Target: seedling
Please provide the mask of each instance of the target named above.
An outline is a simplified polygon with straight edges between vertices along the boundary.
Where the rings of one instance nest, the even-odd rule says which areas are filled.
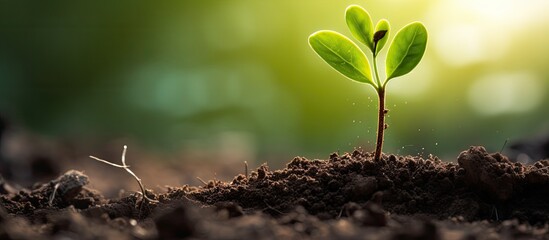
[[[378,72],[377,59],[379,53],[385,45],[389,37],[390,25],[388,20],[382,19],[374,27],[369,13],[361,7],[356,5],[351,5],[346,10],[345,14],[346,22],[352,34],[358,41],[367,46],[372,54],[374,77],[372,75],[369,60],[361,49],[351,40],[338,32],[327,30],[317,31],[309,36],[309,43],[312,49],[325,61],[337,71],[352,80],[371,85],[377,91],[379,104],[376,147],[374,160],[380,160],[384,138],[384,130],[388,127],[385,123],[385,117],[389,110],[385,108],[385,96],[387,83],[394,78],[407,74],[418,65],[425,51],[428,36],[427,31],[423,24],[419,22],[410,23],[398,31],[389,47],[386,57],[385,72],[385,80],[382,82]]]
[[[146,191],[142,183],[141,179],[137,177],[137,176],[134,172],[129,169],[130,166],[125,164],[125,157],[127,149],[127,145],[124,145],[124,147],[121,158],[122,165],[112,163],[106,160],[101,159],[93,156],[88,156],[93,159],[107,164],[118,168],[122,168],[135,178],[141,190],[142,195],[143,199],[144,199],[150,202],[154,202],[156,203],[159,201],[150,198],[146,195]]]

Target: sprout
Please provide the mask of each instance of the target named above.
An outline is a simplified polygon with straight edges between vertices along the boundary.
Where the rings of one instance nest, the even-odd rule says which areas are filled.
[[[366,10],[356,5],[351,5],[346,9],[345,20],[352,34],[358,41],[367,46],[372,54],[374,78],[368,59],[362,50],[351,40],[338,32],[323,30],[313,33],[309,38],[309,43],[312,49],[325,61],[336,70],[348,78],[352,80],[371,85],[377,91],[379,102],[377,137],[375,155],[375,160],[381,159],[384,131],[388,127],[385,123],[385,117],[388,111],[385,107],[385,95],[387,83],[393,78],[407,74],[417,66],[425,52],[428,34],[423,24],[419,22],[410,23],[398,31],[389,47],[386,58],[385,71],[385,80],[382,81],[378,73],[377,60],[378,53],[382,50],[389,37],[390,25],[386,19],[379,20],[374,29],[370,16]]]
[[[137,177],[137,176],[134,172],[129,169],[130,165],[126,165],[125,158],[127,147],[125,144],[124,146],[121,158],[122,165],[112,163],[106,160],[101,159],[94,156],[88,156],[91,158],[100,162],[110,165],[114,167],[121,168],[127,171],[137,182],[140,188],[143,199],[148,201],[151,202],[157,203],[159,201],[149,198],[146,194],[146,190],[142,183],[141,179]]]

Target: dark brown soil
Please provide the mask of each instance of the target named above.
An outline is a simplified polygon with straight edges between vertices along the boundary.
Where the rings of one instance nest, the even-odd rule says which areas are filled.
[[[19,189],[2,180],[0,182],[0,239],[212,239],[549,239],[549,160],[540,161],[533,165],[515,164],[499,153],[489,154],[483,147],[472,147],[460,154],[456,163],[444,162],[435,157],[425,159],[409,156],[384,155],[382,161],[374,162],[372,154],[358,150],[343,155],[333,154],[326,160],[310,160],[298,157],[289,162],[284,169],[272,171],[265,164],[247,175],[238,175],[231,182],[211,181],[206,185],[197,187],[187,186],[169,188],[165,193],[147,193],[159,203],[145,201],[137,194],[107,200],[98,192],[87,187],[88,182],[96,181],[77,171],[69,171],[45,184],[36,184],[32,189]]]

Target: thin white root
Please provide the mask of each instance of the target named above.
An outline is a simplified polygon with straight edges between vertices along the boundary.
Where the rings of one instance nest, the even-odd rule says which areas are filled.
[[[247,180],[248,178],[248,165],[247,161],[244,161],[245,172],[245,176]]]
[[[112,166],[120,168],[125,168],[130,166],[125,166],[112,163],[107,161],[93,156],[88,156],[91,158],[98,161],[108,164]]]
[[[137,177],[137,176],[134,172],[129,169],[130,166],[125,164],[125,156],[127,151],[127,147],[125,144],[124,147],[121,158],[122,165],[115,164],[108,161],[92,156],[88,156],[91,158],[100,162],[110,165],[114,167],[121,168],[125,169],[127,172],[135,178],[141,190],[143,198],[144,199],[148,201],[158,203],[158,201],[150,198],[146,195],[146,191],[142,183],[141,179]]]
[[[56,183],[54,186],[54,189],[49,199],[48,204],[51,207],[53,204],[53,202],[55,198],[56,193],[59,187],[60,183]]]
[[[208,183],[199,177],[196,177],[197,181],[198,180],[205,185],[208,185]]]

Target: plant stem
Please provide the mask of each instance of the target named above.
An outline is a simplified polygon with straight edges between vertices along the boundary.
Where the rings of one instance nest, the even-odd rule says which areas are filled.
[[[382,149],[384,138],[384,131],[386,127],[385,122],[385,116],[387,112],[385,108],[385,89],[383,86],[378,89],[377,90],[379,102],[378,106],[379,106],[378,118],[377,137],[376,145],[375,158],[374,156],[375,161],[379,161],[381,159]]]
[[[376,90],[378,94],[378,98],[379,102],[378,105],[379,109],[378,116],[378,120],[377,135],[375,155],[374,157],[375,161],[379,161],[381,159],[382,149],[384,138],[384,131],[386,127],[385,122],[385,116],[387,112],[385,108],[385,86],[386,82],[382,85],[380,80],[378,71],[377,66],[377,62],[375,50],[374,49],[373,56],[373,64],[374,70],[377,86]]]
[[[375,52],[374,51],[373,58],[373,62],[374,72],[376,80],[377,86],[378,89],[382,88],[382,87],[379,77],[377,66],[377,61]]]

